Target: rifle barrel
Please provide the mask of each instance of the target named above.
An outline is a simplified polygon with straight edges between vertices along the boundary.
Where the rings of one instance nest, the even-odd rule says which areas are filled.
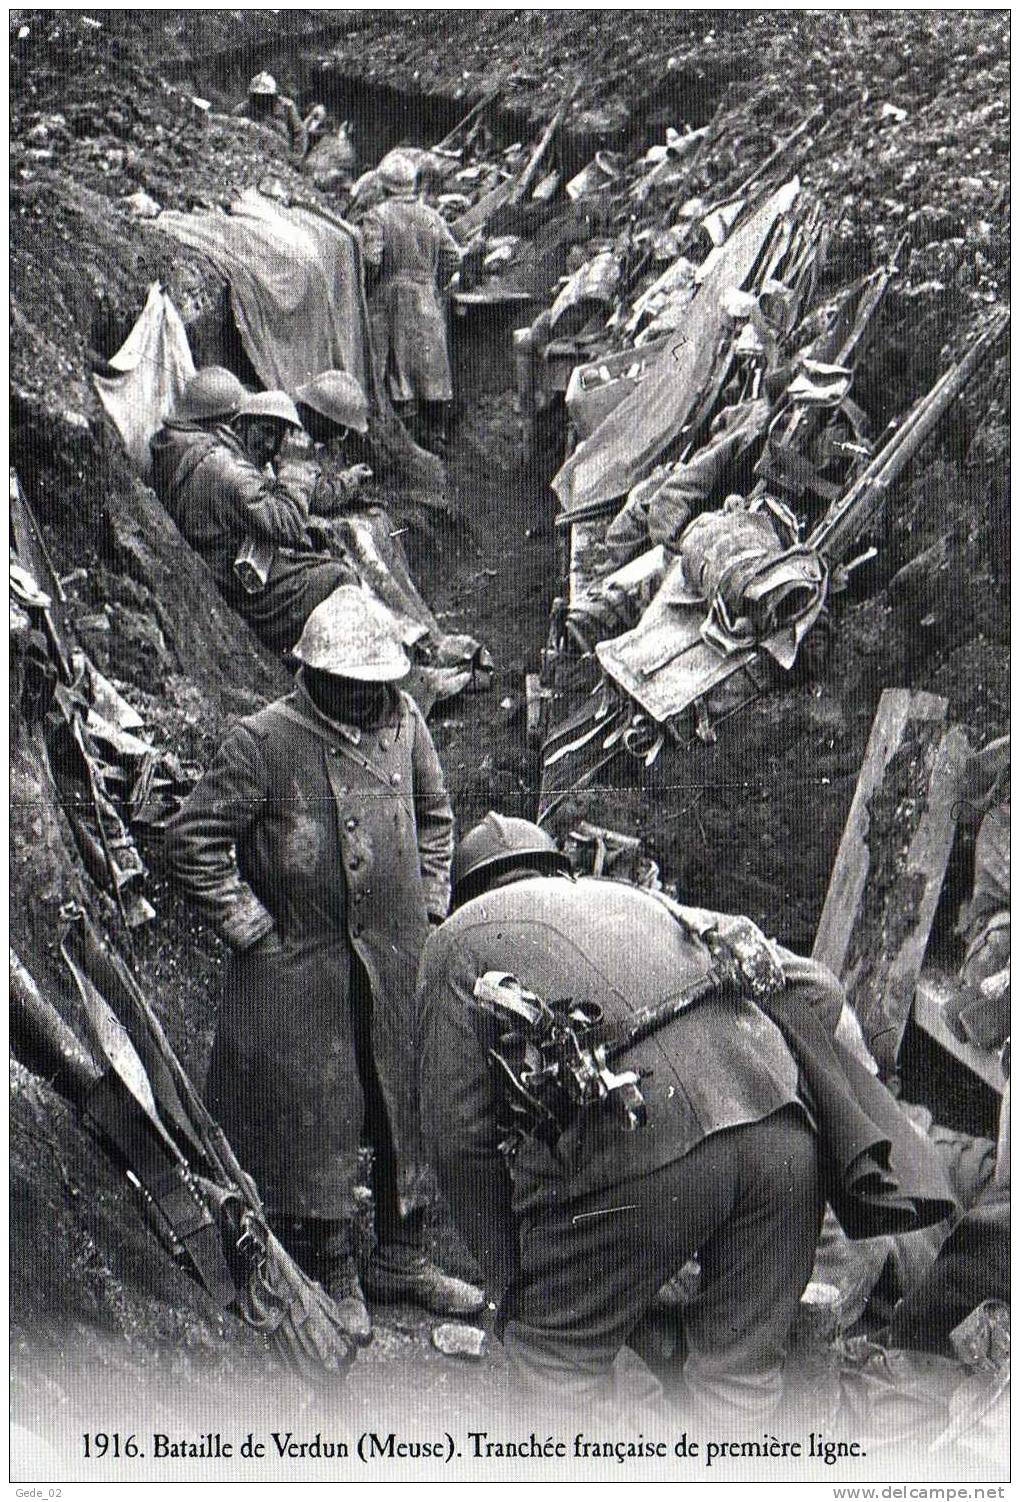
[[[853,543],[886,493],[933,431],[952,403],[961,393],[993,345],[1008,328],[1009,314],[1004,312],[994,319],[958,362],[942,374],[926,395],[919,399],[904,421],[846,493],[825,516],[808,539],[808,546],[837,556]]]
[[[723,983],[713,969],[681,994],[663,1003],[645,1008],[630,1019],[622,1036],[604,1047],[607,1061],[611,1061],[648,1037],[659,1031],[697,1002],[721,991]]]
[[[10,1027],[16,1053],[33,1072],[51,1080],[58,1091],[78,1106],[82,1105],[90,1089],[100,1077],[100,1071],[57,1010],[42,994],[34,978],[11,948],[10,953]]]
[[[510,194],[510,203],[515,204],[522,200],[536,177],[539,168],[552,142],[566,117],[569,108],[580,89],[580,80],[576,79],[566,91],[556,112],[546,128],[538,144]]]

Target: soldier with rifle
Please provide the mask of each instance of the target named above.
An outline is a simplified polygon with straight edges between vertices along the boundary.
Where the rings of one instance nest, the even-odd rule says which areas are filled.
[[[664,1282],[697,1253],[701,1261],[701,1292],[686,1312],[686,1382],[693,1416],[718,1429],[766,1424],[781,1395],[784,1354],[803,1290],[810,1277],[824,1202],[829,1197],[851,1236],[927,1223],[951,1204],[937,1167],[887,1091],[832,1040],[845,997],[825,968],[768,942],[749,920],[690,908],[618,881],[569,876],[569,862],[539,825],[491,813],[460,842],[453,868],[455,912],[427,941],[422,963],[418,1016],[423,1124],[455,1222],[483,1270],[490,1297],[501,1296],[498,1326],[517,1375],[536,1398],[580,1404],[611,1398],[612,1364]]]

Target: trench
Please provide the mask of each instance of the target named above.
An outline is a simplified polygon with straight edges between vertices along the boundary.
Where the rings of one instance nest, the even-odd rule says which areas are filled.
[[[361,158],[366,164],[377,160],[387,151],[402,144],[422,144],[443,139],[477,102],[477,95],[455,99],[448,95],[415,93],[368,80],[359,75],[305,57],[298,68],[303,98],[321,99],[332,116],[353,121]],[[574,126],[563,132],[553,150],[557,164],[569,177],[589,163],[596,150],[607,149],[629,153],[642,151],[662,138],[666,126],[687,123],[696,129],[708,122],[725,87],[736,76],[731,72],[679,70],[666,76],[633,112],[628,123],[614,129],[592,130]],[[535,138],[536,122],[523,108],[496,104],[487,111],[485,119],[495,146],[500,149]]]
[[[561,569],[549,481],[563,456],[562,412],[556,412],[530,458],[526,457],[514,405],[511,330],[533,318],[538,303],[512,311],[474,310],[450,326],[456,396],[449,460],[450,514],[401,515],[412,571],[448,630],[470,632],[490,647],[498,668],[489,694],[463,696],[435,707],[430,723],[448,778],[461,832],[489,808],[535,816],[540,768],[526,737],[524,674],[536,670]],[[748,914],[802,952],[809,948],[878,694],[888,677],[881,618],[855,627],[834,677],[814,699],[796,691],[779,695],[712,747],[699,746],[646,772],[630,765],[563,808],[558,833],[582,816],[642,837],[666,880],[678,881],[681,897]],[[202,1337],[208,1315],[190,1286],[153,1248],[111,1172],[51,1098],[42,1097],[30,1132],[21,1131],[20,1183],[32,1186],[17,1211],[20,1244],[38,1248],[38,1257],[17,1275],[22,1322],[53,1328],[50,1387],[36,1332],[20,1351],[25,1370],[22,1418],[50,1402],[67,1368],[69,1327],[80,1331],[83,1364],[113,1372],[125,1334],[173,1343],[219,1344],[223,1336]],[[35,466],[36,496],[61,570],[87,565],[89,607],[115,601],[115,623],[141,619],[148,607],[102,552],[102,487],[131,483],[106,451],[48,416],[16,410],[13,452],[19,470]],[[244,48],[170,71],[222,105],[240,97],[257,67],[270,67],[303,101],[322,97],[337,118],[354,118],[363,162],[369,164],[394,144],[437,140],[461,118],[474,100],[410,94],[327,69],[306,55],[308,38],[268,57]],[[222,951],[165,879],[158,841],[141,840],[159,920],[138,939],[138,957],[182,1058],[200,1068],[207,1052],[211,998],[218,988]],[[577,171],[599,146],[635,150],[660,137],[665,123],[705,123],[729,78],[664,78],[635,125],[607,136],[576,132],[564,139],[561,166]],[[397,1320],[382,1319],[376,1346],[360,1360],[349,1391],[372,1400],[382,1379],[457,1409],[458,1388],[419,1330],[416,1336]],[[948,1124],[989,1134],[996,1105],[984,1088],[968,1081],[918,1031],[908,1030],[900,1062],[905,1099],[923,1100]],[[256,384],[231,316],[226,290],[211,283],[187,329],[197,363],[227,363],[250,385]],[[894,410],[917,388],[919,366],[934,367],[939,345],[911,349],[906,321],[867,372]],[[141,301],[132,309],[99,301],[90,313],[89,342],[99,353],[112,354],[128,332]],[[132,640],[113,634],[114,671],[161,697],[165,686]],[[534,126],[522,114],[504,109],[492,121],[498,144],[534,137]],[[436,1228],[440,1258],[454,1272],[471,1273],[446,1227]],[[218,721],[194,729],[195,760],[208,760],[220,729]],[[52,937],[33,909],[22,922],[32,930],[40,966]],[[49,1179],[54,1155],[74,1188],[55,1204]],[[463,1379],[473,1398],[501,1375],[484,1366]],[[70,1199],[82,1186],[99,1206],[79,1225]],[[92,1410],[69,1414],[63,1413],[69,1431],[92,1425]],[[942,505],[943,471],[933,466],[933,504]],[[189,1384],[177,1382],[181,1394],[167,1392],[166,1412],[183,1400]],[[945,447],[963,456],[967,435],[961,431]],[[234,1412],[250,1402],[250,1372]],[[827,787],[824,803],[801,790]],[[67,874],[60,869],[49,884],[55,891]]]

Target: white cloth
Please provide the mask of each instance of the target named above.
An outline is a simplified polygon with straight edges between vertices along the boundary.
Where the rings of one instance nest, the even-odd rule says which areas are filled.
[[[119,432],[126,451],[143,478],[147,478],[151,467],[149,440],[162,425],[195,369],[184,325],[172,301],[157,281],[150,285],[145,307],[122,346],[108,362],[118,374],[114,376],[93,375],[94,382],[104,407]]]

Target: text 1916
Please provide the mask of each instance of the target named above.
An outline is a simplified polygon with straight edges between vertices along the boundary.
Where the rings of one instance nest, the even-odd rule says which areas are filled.
[[[82,1434],[85,1459],[106,1457],[115,1458],[136,1458],[142,1455],[134,1434],[123,1437],[118,1432],[106,1433]]]

